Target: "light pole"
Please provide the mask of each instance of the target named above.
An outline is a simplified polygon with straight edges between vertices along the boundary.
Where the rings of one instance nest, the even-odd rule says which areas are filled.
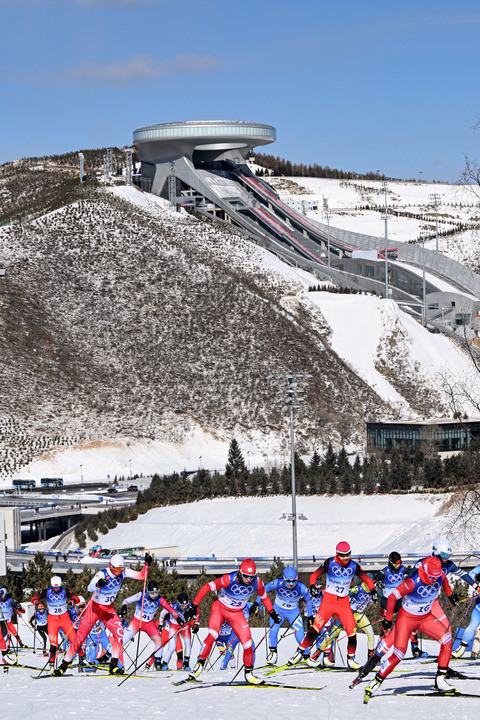
[[[84,465],[80,464],[81,481],[82,484],[83,482],[83,466]]]
[[[132,459],[129,459],[130,476],[131,479],[132,475],[132,469],[131,462],[132,464]]]
[[[436,227],[436,251],[439,252],[438,229],[438,209],[441,203],[440,200],[440,196],[437,192],[430,195],[430,204],[434,207],[435,211]]]
[[[385,198],[385,210],[383,218],[385,222],[385,286],[385,298],[388,299],[389,295],[388,272],[388,213],[387,190],[387,183],[383,181],[383,187]]]
[[[425,233],[422,233],[421,236],[423,252],[422,269],[422,326],[425,327],[426,325],[426,283],[425,260]]]
[[[327,220],[327,256],[328,268],[330,271],[331,265],[330,242],[330,238],[329,223],[331,215],[329,210],[328,199],[324,197],[323,201],[324,215]]]
[[[300,403],[304,401],[304,389],[307,385],[310,374],[302,372],[288,372],[270,376],[273,380],[273,384],[277,387],[277,395],[284,403],[282,409],[289,408],[290,420],[291,466],[292,508],[292,512],[283,516],[292,522],[293,558],[293,565],[298,570],[297,519],[307,519],[302,515],[298,515],[296,509],[295,455],[294,440],[294,409],[300,408]]]

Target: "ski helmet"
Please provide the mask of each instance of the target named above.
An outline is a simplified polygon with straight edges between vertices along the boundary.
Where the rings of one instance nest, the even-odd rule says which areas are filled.
[[[62,585],[61,577],[57,576],[53,576],[51,579],[51,586],[55,592],[57,592],[61,589]]]
[[[425,584],[432,585],[442,574],[442,564],[439,557],[428,556],[421,564],[418,570],[420,578]]]
[[[250,558],[243,560],[240,566],[240,573],[244,581],[248,583],[255,577],[256,573],[256,566],[254,561]]]
[[[1,587],[0,588],[0,598],[2,598],[7,595],[7,590],[5,588]]]
[[[185,607],[189,604],[189,599],[187,593],[183,592],[180,592],[177,597],[177,601],[180,606]]]
[[[393,572],[398,571],[402,563],[402,559],[400,554],[396,551],[392,551],[389,555],[388,561],[388,565],[389,569]]]
[[[283,578],[286,586],[292,588],[297,584],[297,572],[294,566],[288,566],[283,572]]]
[[[38,603],[37,606],[37,610],[41,612],[43,612],[45,609],[45,607],[43,603]]]
[[[124,569],[124,558],[120,554],[116,554],[111,557],[109,564],[109,569],[112,574],[116,576],[120,575]]]
[[[160,593],[159,587],[157,582],[155,581],[150,581],[147,583],[146,590],[147,594],[151,597],[153,596],[157,597]]]
[[[345,566],[349,563],[351,556],[351,548],[348,542],[342,541],[337,544],[336,549],[336,560],[340,565]]]
[[[435,556],[440,557],[442,561],[448,560],[452,554],[451,546],[447,539],[442,537],[438,537],[434,542],[432,548],[432,555]]]

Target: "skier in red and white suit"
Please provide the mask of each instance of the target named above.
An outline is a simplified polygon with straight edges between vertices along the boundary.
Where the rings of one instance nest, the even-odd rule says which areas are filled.
[[[117,665],[119,660],[123,665],[123,625],[114,608],[113,603],[120,589],[123,580],[127,578],[142,580],[147,577],[149,567],[153,558],[147,553],[145,557],[145,565],[141,571],[135,571],[124,566],[124,558],[120,555],[113,555],[110,560],[109,567],[101,569],[93,578],[88,587],[89,592],[94,592],[81,618],[75,639],[70,646],[60,666],[54,671],[53,675],[63,675],[68,666],[98,620],[102,622],[112,635],[111,641],[112,649],[112,658],[110,662],[110,674],[123,674],[124,670]]]
[[[206,584],[201,588],[190,607],[184,615],[187,622],[195,617],[199,603],[210,592],[218,591],[218,596],[212,605],[208,623],[208,634],[205,640],[204,645],[193,671],[194,678],[199,676],[217,638],[221,626],[224,621],[228,622],[239,639],[244,649],[243,659],[245,668],[245,680],[252,684],[258,684],[259,679],[253,675],[253,653],[251,631],[243,612],[244,607],[256,592],[275,624],[282,620],[275,610],[265,590],[263,582],[256,574],[256,565],[252,559],[242,560],[239,572],[233,572]]]
[[[382,629],[385,633],[392,628],[394,610],[397,600],[402,599],[402,606],[398,613],[395,625],[395,637],[393,651],[389,658],[385,658],[373,681],[365,690],[365,701],[378,690],[384,680],[404,657],[412,630],[417,630],[440,643],[440,652],[438,658],[438,666],[434,689],[444,692],[454,692],[453,686],[446,682],[446,677],[452,677],[454,673],[448,667],[451,657],[453,642],[450,627],[446,629],[444,624],[438,621],[434,605],[442,587],[454,606],[459,601],[452,589],[443,570],[440,558],[431,556],[424,560],[415,573],[395,588],[388,598],[385,617],[382,623]]]
[[[294,665],[303,659],[304,653],[316,640],[321,631],[333,616],[337,617],[347,633],[347,664],[350,669],[356,669],[360,666],[355,662],[355,653],[357,644],[356,631],[356,623],[350,603],[349,592],[352,582],[356,576],[366,585],[374,601],[378,598],[373,581],[363,570],[360,565],[351,559],[351,549],[349,543],[341,540],[336,547],[336,555],[326,560],[310,577],[310,594],[314,597],[318,595],[317,581],[322,575],[326,575],[326,587],[318,610],[312,625],[298,647],[296,653],[288,660],[288,665]]]

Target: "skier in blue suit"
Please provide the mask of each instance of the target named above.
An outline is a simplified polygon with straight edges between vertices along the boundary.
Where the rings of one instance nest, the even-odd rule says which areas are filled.
[[[298,581],[297,572],[294,567],[286,567],[282,577],[272,581],[265,586],[266,592],[275,591],[276,595],[274,609],[281,619],[280,623],[274,623],[270,617],[269,648],[267,659],[268,664],[275,665],[278,657],[277,648],[279,630],[285,620],[294,629],[297,642],[299,643],[303,640],[305,633],[300,602],[303,600],[306,619],[309,626],[313,620],[312,606],[310,592],[304,584]]]
[[[473,586],[474,592],[477,594],[475,604],[473,608],[469,624],[463,632],[463,635],[459,646],[456,651],[453,652],[453,657],[457,658],[461,658],[464,654],[469,644],[473,639],[477,628],[480,624],[480,595],[478,594],[480,590],[480,563],[469,574],[475,584]]]

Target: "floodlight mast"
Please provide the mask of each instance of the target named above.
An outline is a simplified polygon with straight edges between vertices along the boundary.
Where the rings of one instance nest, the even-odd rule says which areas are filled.
[[[294,436],[294,409],[300,408],[300,403],[304,401],[304,389],[308,384],[308,379],[312,377],[310,374],[302,372],[288,372],[270,376],[273,380],[273,384],[277,387],[277,395],[284,403],[282,409],[289,408],[290,420],[291,467],[292,506],[292,510],[291,514],[284,514],[284,517],[292,522],[293,561],[293,565],[298,571],[297,519],[307,519],[302,515],[298,515],[296,509],[295,455]]]
[[[436,229],[436,250],[438,253],[439,249],[438,226],[438,209],[441,203],[440,199],[440,195],[438,193],[434,193],[430,195],[430,204],[434,207],[435,211]]]
[[[383,187],[385,198],[385,210],[383,218],[385,223],[385,298],[388,299],[389,295],[388,270],[388,205],[387,188],[387,184],[385,180],[383,183]]]

